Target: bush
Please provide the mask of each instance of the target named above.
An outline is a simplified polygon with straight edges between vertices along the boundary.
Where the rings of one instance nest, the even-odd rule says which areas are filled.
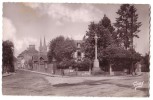
[[[75,68],[76,66],[76,64],[74,60],[72,59],[73,60],[67,59],[62,60],[60,63],[59,62],[57,67],[60,69],[68,69],[70,67]]]
[[[90,59],[84,58],[83,61],[79,62],[75,62],[75,60],[74,59],[68,60],[70,59],[65,59],[58,64],[58,68],[61,69],[67,69],[71,67],[74,69],[76,69],[77,67],[78,71],[88,71],[92,64]]]
[[[87,58],[84,58],[82,62],[77,62],[76,67],[77,67],[79,71],[89,71],[90,67],[91,69],[92,64],[91,60]]]

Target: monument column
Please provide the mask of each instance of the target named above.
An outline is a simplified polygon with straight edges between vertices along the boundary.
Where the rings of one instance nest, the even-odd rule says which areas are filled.
[[[94,38],[95,40],[95,54],[94,65],[92,70],[93,74],[95,74],[101,71],[100,67],[99,66],[99,61],[97,57],[97,40],[98,38],[96,33]]]

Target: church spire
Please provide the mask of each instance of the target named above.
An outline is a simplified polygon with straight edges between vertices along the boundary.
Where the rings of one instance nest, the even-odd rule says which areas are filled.
[[[40,37],[40,42],[39,51],[42,51],[42,42]]]
[[[46,45],[46,41],[44,36],[44,48]]]
[[[47,52],[47,47],[45,37],[44,38],[43,50],[45,52]]]

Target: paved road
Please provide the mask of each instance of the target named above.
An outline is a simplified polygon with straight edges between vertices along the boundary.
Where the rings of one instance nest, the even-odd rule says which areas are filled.
[[[12,76],[3,77],[2,82],[2,93],[5,95],[42,95],[71,96],[94,96],[113,97],[148,97],[149,95],[149,74],[144,74],[141,76],[134,77],[130,76],[126,76],[110,77],[103,76],[99,77],[51,77],[34,73],[23,71],[17,71],[16,74],[10,75]],[[144,83],[142,87],[136,90],[135,91],[132,83],[136,81],[139,82],[143,82],[144,80]]]

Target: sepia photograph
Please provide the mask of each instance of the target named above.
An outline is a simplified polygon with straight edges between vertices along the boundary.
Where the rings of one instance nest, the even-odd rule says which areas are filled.
[[[2,73],[2,95],[9,96],[57,96],[94,97],[150,97],[150,38],[150,4],[122,4],[90,3],[54,3],[32,2],[2,2]]]

